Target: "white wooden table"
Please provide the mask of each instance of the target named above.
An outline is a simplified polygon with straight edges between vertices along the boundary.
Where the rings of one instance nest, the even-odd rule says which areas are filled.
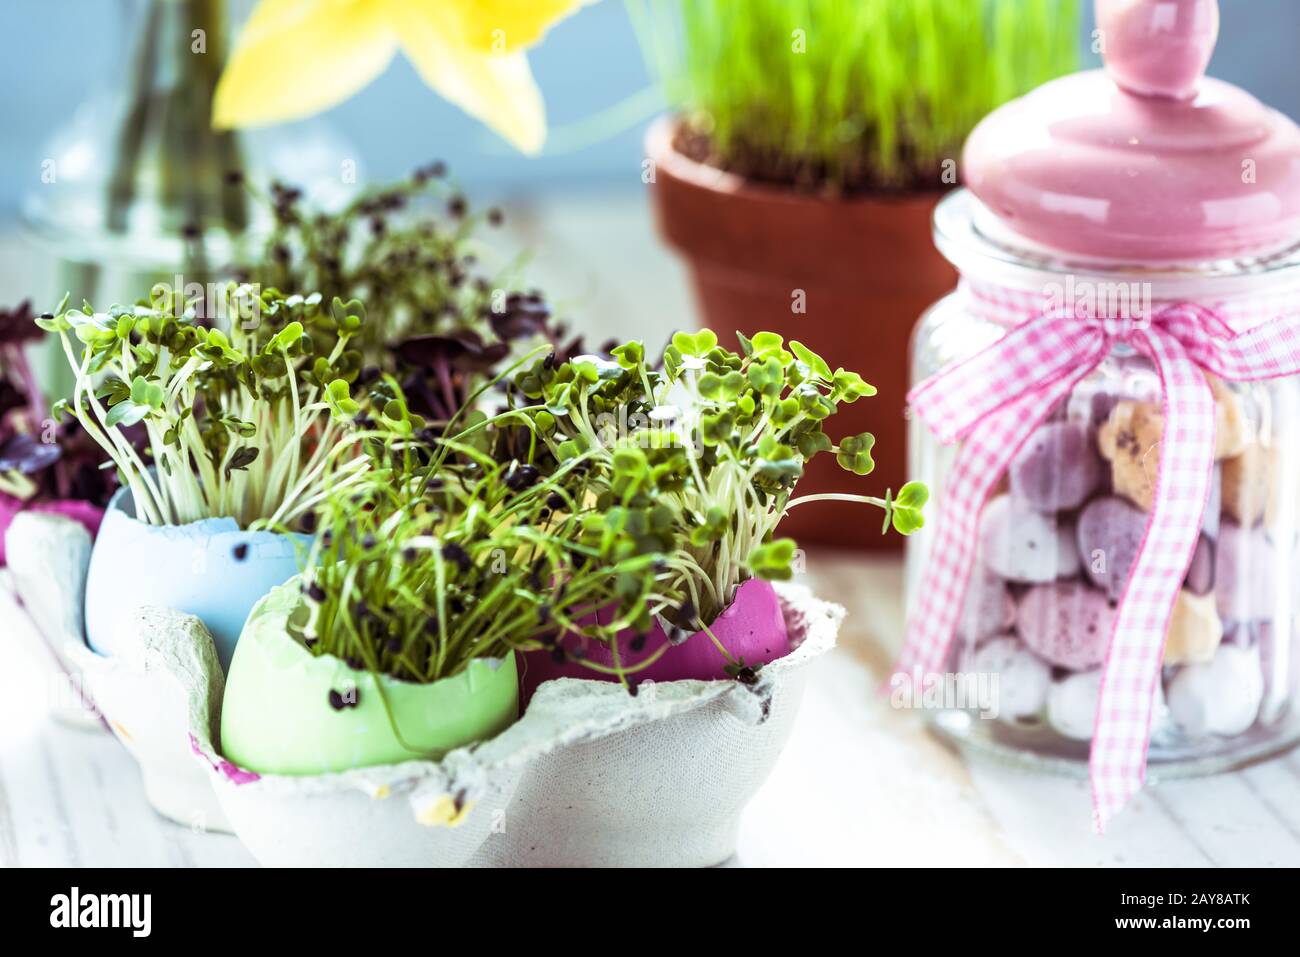
[[[1102,838],[1091,834],[1088,792],[1084,781],[1033,774],[998,764],[964,760],[926,731],[917,715],[893,711],[878,694],[901,624],[901,569],[891,558],[813,557],[807,578],[819,593],[850,608],[840,647],[816,665],[791,740],[767,784],[745,813],[736,863],[745,866],[804,865],[934,865],[1267,866],[1300,864],[1300,752],[1243,771],[1217,777],[1167,783],[1141,794]],[[44,681],[31,637],[18,635],[19,618],[0,617],[0,730],[0,865],[245,866],[254,862],[233,836],[195,832],[157,816],[145,802],[138,771],[130,757],[106,731],[81,731],[50,720],[38,708]]]

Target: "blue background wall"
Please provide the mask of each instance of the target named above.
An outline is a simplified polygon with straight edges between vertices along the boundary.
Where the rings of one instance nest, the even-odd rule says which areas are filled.
[[[648,88],[649,81],[623,5],[617,0],[604,0],[559,25],[530,57],[549,109],[553,140],[547,154],[533,161],[515,154],[481,127],[428,91],[400,56],[385,75],[360,94],[325,115],[360,148],[364,167],[374,178],[393,178],[434,157],[449,160],[461,181],[486,195],[497,196],[557,189],[639,188],[640,123],[584,149],[556,150],[571,125]],[[109,71],[128,67],[130,44],[126,29],[137,0],[0,0],[0,98],[0,216],[11,213],[19,196],[38,178],[43,142],[90,92],[104,85]],[[1295,0],[1223,0],[1224,30],[1211,72],[1244,86],[1292,116],[1300,116],[1300,85],[1295,58],[1300,39],[1300,3]],[[232,0],[235,12],[249,10],[250,0]]]

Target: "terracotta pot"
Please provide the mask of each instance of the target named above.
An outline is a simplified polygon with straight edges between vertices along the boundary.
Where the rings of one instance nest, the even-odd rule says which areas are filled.
[[[876,436],[876,472],[863,480],[841,470],[830,455],[815,459],[799,486],[799,495],[840,490],[882,495],[886,488],[898,489],[906,479],[905,398],[909,385],[908,342],[913,325],[924,310],[952,289],[958,276],[932,245],[931,217],[940,192],[836,200],[751,181],[692,160],[673,149],[674,122],[660,118],[647,132],[646,149],[656,171],[651,196],[661,234],[688,262],[703,324],[713,329],[725,343],[730,333],[769,330],[801,341],[836,365],[857,372],[879,389],[879,395],[844,407],[829,421],[832,439],[869,430]],[[814,503],[793,510],[780,529],[801,542],[859,548],[898,548],[901,537],[880,535],[880,514],[854,504]]]

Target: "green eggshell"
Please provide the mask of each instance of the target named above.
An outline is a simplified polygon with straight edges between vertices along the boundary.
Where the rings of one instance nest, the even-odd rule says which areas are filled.
[[[474,660],[460,673],[425,685],[354,670],[332,655],[314,656],[287,632],[288,618],[303,604],[297,577],[266,594],[252,610],[238,642],[226,683],[221,721],[221,745],[224,756],[239,767],[266,774],[307,775],[421,759],[436,760],[457,747],[492,738],[518,718],[518,685],[515,658]],[[345,694],[349,687],[357,689],[356,705],[334,710],[329,701],[330,689]]]

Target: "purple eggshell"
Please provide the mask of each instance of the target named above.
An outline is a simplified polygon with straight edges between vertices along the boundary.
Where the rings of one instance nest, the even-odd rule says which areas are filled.
[[[1271,618],[1276,592],[1276,558],[1272,546],[1262,532],[1243,529],[1234,522],[1224,521],[1220,528],[1214,563],[1214,587],[1219,615],[1226,622],[1254,622]]]
[[[1024,644],[1048,662],[1075,671],[1080,671],[1095,667],[1104,661],[1114,622],[1115,611],[1103,593],[1082,583],[1063,582],[1032,587],[1020,599],[1017,614],[1017,629]]]
[[[784,656],[792,650],[778,596],[769,582],[752,578],[741,584],[731,605],[720,614],[710,627],[713,634],[735,658],[744,658],[747,665],[765,664]],[[728,678],[724,669],[728,662],[707,635],[701,630],[666,651],[652,664],[628,677],[633,681],[719,680]],[[542,682],[561,677],[615,681],[618,677],[597,672],[578,661],[555,662],[548,650],[524,652],[521,673],[521,694],[525,705]],[[630,629],[619,633],[618,642],[621,662],[626,668],[652,656],[669,639],[657,623],[638,651],[631,648],[638,634]],[[606,644],[569,633],[560,642],[570,651],[579,649],[587,660],[605,666],[613,666],[613,656]]]
[[[1203,534],[1199,538],[1185,580],[1185,587],[1192,593],[1199,596],[1207,595],[1214,589],[1215,571],[1214,544],[1210,538]]]
[[[1086,425],[1066,421],[1049,423],[1035,431],[1014,458],[1009,470],[1009,479],[1012,492],[1038,511],[1048,513],[1073,509],[1083,504],[1100,483],[1103,473],[1103,466]]]
[[[1096,499],[1085,507],[1079,517],[1077,527],[1077,540],[1081,562],[1088,576],[1113,601],[1118,601],[1122,596],[1145,533],[1148,515],[1120,498],[1111,496]]]

